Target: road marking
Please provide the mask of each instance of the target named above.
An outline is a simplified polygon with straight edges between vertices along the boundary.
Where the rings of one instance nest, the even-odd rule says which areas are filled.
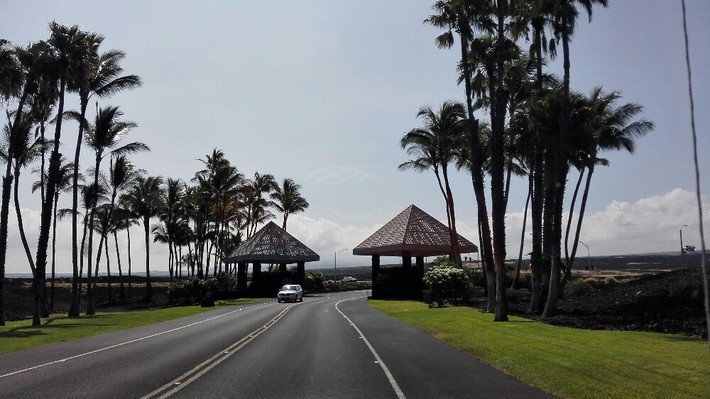
[[[345,318],[356,331],[359,335],[358,339],[359,338],[363,340],[374,356],[376,360],[375,363],[379,364],[385,374],[397,396],[400,399],[406,399],[406,398],[393,376],[387,367],[373,347],[362,332],[355,324],[352,320],[347,317],[339,308],[338,305],[343,302],[350,301],[357,299],[361,299],[363,297],[357,297],[339,301],[335,305],[335,309]]]
[[[166,384],[141,398],[142,399],[152,399],[150,398],[164,399],[170,397],[196,380],[244,347],[261,334],[274,325],[293,307],[303,303],[304,302],[291,304],[261,327],[258,328],[241,339],[202,363]]]
[[[270,304],[270,301],[263,304],[252,305],[239,308],[226,313],[195,322],[185,325],[146,336],[127,341],[105,347],[82,353],[72,356],[37,365],[23,369],[0,375],[0,379],[27,372],[64,362],[84,357],[105,351],[145,340],[170,333],[198,325],[210,321],[233,314],[240,311],[258,306],[262,306],[266,304]]]

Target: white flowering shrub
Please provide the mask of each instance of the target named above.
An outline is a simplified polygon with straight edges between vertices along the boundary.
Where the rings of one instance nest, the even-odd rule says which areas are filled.
[[[425,273],[423,280],[432,294],[434,300],[438,302],[447,301],[457,303],[464,300],[467,294],[469,285],[469,278],[463,269],[458,267],[454,263],[447,262],[434,267]]]

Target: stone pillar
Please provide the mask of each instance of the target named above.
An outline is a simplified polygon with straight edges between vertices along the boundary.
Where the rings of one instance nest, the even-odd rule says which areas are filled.
[[[297,263],[297,275],[296,277],[297,283],[303,285],[305,282],[305,262],[301,261],[300,261],[298,262]]]
[[[252,290],[257,288],[257,290],[261,289],[262,284],[261,277],[261,262],[255,261],[252,264],[253,269],[252,274]]]
[[[372,255],[372,298],[378,298],[379,292],[377,282],[380,270],[380,255]]]
[[[286,272],[287,270],[287,265],[286,263],[283,263],[279,264],[279,271],[282,272]]]
[[[237,274],[237,286],[241,289],[246,289],[247,287],[247,263],[243,262],[239,262],[237,266],[238,269]]]

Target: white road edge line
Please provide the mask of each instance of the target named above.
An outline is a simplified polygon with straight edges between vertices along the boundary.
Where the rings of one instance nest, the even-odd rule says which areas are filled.
[[[108,350],[127,345],[177,331],[197,325],[223,317],[233,314],[242,310],[271,303],[267,302],[262,304],[241,307],[226,313],[195,322],[168,330],[112,345],[87,352],[41,364],[23,369],[0,375],[0,379],[27,372],[60,363],[91,355]]]
[[[343,302],[350,301],[357,299],[361,299],[363,297],[357,297],[339,301],[335,304],[335,308],[350,324],[356,331],[368,347],[385,374],[397,396],[400,399],[407,399],[397,383],[395,379],[387,367],[373,347],[361,331],[350,318],[343,313],[339,308],[338,305]]]

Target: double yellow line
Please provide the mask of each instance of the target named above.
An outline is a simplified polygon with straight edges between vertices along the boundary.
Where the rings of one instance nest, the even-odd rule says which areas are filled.
[[[142,399],[161,399],[170,397],[186,386],[193,382],[244,347],[257,337],[274,325],[292,308],[299,304],[291,304],[266,323],[241,339],[185,373],[170,382],[142,397]]]

